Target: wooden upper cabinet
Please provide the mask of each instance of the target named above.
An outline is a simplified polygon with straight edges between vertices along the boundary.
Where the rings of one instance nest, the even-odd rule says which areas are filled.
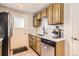
[[[48,20],[48,24],[50,25],[55,24],[63,24],[64,20],[64,4],[62,3],[56,3],[52,4],[45,9],[44,9],[40,12],[36,13],[34,17],[34,22],[33,20],[34,24],[34,27],[39,27],[41,24],[41,18],[42,18],[47,16]]]
[[[53,9],[52,5],[50,5],[47,9],[47,14],[48,20],[48,24],[53,24],[53,18],[52,20],[53,14],[52,8]]]
[[[37,20],[41,19],[41,13],[40,12],[36,14]]]
[[[64,17],[64,13],[63,15],[64,11],[63,8],[64,10],[64,4],[60,3],[56,3],[54,4],[53,5],[53,24],[59,24],[63,23]]]
[[[45,9],[41,11],[41,18],[48,16],[47,15],[47,9],[45,7]]]
[[[41,24],[41,19],[37,19],[37,17],[35,15],[33,18],[33,26],[35,27],[39,27]]]
[[[64,4],[63,3],[59,5],[61,5],[60,8],[61,6],[60,11],[60,17],[62,25],[64,22]]]
[[[64,4],[62,3],[55,3],[51,5],[47,8],[47,14],[48,20],[48,24],[63,24],[64,20]]]

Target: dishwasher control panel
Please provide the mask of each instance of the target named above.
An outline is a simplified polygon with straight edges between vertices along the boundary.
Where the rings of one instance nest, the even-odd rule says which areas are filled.
[[[41,42],[42,42],[50,46],[55,47],[56,46],[56,42],[52,41],[42,38],[41,37]]]

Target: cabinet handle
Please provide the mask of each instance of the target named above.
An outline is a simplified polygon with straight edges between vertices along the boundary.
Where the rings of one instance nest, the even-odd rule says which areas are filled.
[[[79,41],[79,39],[78,39],[74,37],[75,38],[71,38],[78,41]]]

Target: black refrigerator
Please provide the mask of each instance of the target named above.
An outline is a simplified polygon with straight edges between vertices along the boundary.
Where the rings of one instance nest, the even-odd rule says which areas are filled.
[[[2,42],[2,56],[8,56],[8,13],[4,12],[0,12],[0,37],[4,38]]]

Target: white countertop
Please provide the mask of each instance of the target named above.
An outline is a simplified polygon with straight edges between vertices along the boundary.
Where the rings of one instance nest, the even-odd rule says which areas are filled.
[[[56,42],[58,42],[64,40],[64,38],[61,38],[55,39],[50,36],[45,36],[47,35],[41,36],[40,36],[36,34],[30,33],[32,35],[42,38],[49,40]]]
[[[0,38],[0,42],[2,42],[3,38]]]

